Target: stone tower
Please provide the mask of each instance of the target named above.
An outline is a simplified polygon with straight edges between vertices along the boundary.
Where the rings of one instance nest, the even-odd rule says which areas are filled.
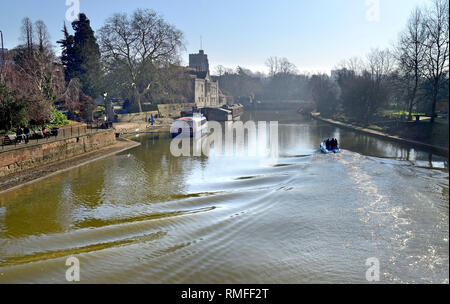
[[[209,66],[208,57],[204,52],[203,50],[199,50],[199,54],[190,54],[189,57],[189,67],[202,72],[208,72],[209,74]]]

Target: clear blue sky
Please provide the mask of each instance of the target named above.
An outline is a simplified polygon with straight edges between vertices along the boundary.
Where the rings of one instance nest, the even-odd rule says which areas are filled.
[[[212,69],[219,64],[232,68],[239,65],[255,70],[265,71],[265,60],[271,56],[286,57],[298,67],[300,71],[330,71],[340,60],[355,56],[363,56],[374,47],[389,47],[397,38],[399,33],[404,27],[411,11],[417,5],[423,5],[431,0],[379,0],[379,21],[368,20],[366,16],[367,11],[375,6],[367,3],[375,0],[202,0],[80,0],[81,12],[86,13],[95,30],[101,27],[105,20],[115,12],[131,12],[137,8],[150,8],[155,10],[167,20],[184,32],[187,50],[182,56],[186,64],[189,53],[197,52],[200,46],[200,35],[203,35],[203,47],[209,56]],[[12,48],[19,43],[21,21],[26,15],[34,21],[41,19],[47,24],[54,44],[62,36],[61,31],[67,9],[66,0],[14,0],[0,3],[0,29],[5,34],[5,48]]]

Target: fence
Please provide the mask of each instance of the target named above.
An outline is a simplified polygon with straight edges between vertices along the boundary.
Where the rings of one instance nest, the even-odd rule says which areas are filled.
[[[104,130],[112,128],[112,123],[89,123],[81,125],[74,126],[70,126],[58,128],[54,128],[48,131],[47,136],[43,136],[42,132],[37,132],[29,135],[28,140],[25,135],[19,136],[8,136],[0,137],[1,142],[0,153],[17,149],[20,149],[28,146],[37,145],[44,143],[56,142],[61,140],[79,137],[81,136],[98,132],[103,132]]]

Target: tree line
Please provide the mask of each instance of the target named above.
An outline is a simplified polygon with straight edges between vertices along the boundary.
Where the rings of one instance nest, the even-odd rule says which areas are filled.
[[[108,96],[128,100],[132,111],[142,111],[144,102],[162,103],[173,102],[183,102],[190,97],[192,89],[188,81],[189,75],[186,69],[181,67],[180,53],[184,48],[183,33],[150,9],[138,9],[132,15],[116,14],[109,18],[96,34],[86,15],[82,13],[71,25],[71,30],[64,24],[62,31],[63,37],[57,42],[61,50],[61,57],[56,56],[55,47],[51,45],[48,30],[43,21],[32,22],[29,18],[24,18],[22,22],[21,44],[8,52],[2,63],[0,86],[0,129],[9,130],[15,126],[28,124],[41,125],[52,120],[52,115],[57,115],[55,104],[62,105],[65,110],[83,119],[91,119],[92,112],[96,105],[95,99]]]
[[[0,129],[8,130],[15,126],[24,125],[30,122],[36,124],[43,124],[57,115],[53,105],[54,101],[61,95],[64,90],[65,85],[63,77],[63,73],[56,63],[57,59],[54,53],[51,49],[48,31],[43,21],[39,20],[34,23],[28,18],[25,18],[22,23],[21,34],[21,40],[22,44],[6,54],[5,58],[2,58],[2,66],[0,78]]]
[[[449,67],[449,5],[447,0],[435,0],[427,7],[418,7],[412,12],[405,28],[400,34],[398,40],[391,49],[382,50],[376,49],[371,51],[366,58],[354,58],[344,61],[336,72],[337,88],[331,88],[336,91],[330,105],[318,97],[320,108],[328,115],[341,106],[346,113],[353,117],[358,117],[364,122],[369,123],[379,110],[394,108],[407,114],[407,119],[411,120],[414,112],[420,112],[431,116],[431,123],[435,121],[437,114],[437,105],[440,100],[448,101]],[[319,90],[315,90],[317,95],[321,94]]]
[[[48,31],[43,21],[32,22],[28,17],[22,21],[21,43],[8,53],[2,64],[0,79],[0,129],[10,129],[21,124],[41,125],[54,119],[57,114],[55,103],[81,119],[91,119],[97,97],[114,98],[128,101],[130,111],[144,111],[146,104],[186,102],[192,98],[193,91],[188,70],[181,66],[181,53],[185,48],[183,33],[151,9],[139,9],[130,14],[116,14],[107,19],[104,25],[95,33],[87,16],[81,13],[69,29],[64,23],[61,39],[57,41],[62,56],[56,56],[55,47],[51,45]],[[449,61],[449,45],[448,0],[433,0],[431,6],[414,9],[405,29],[400,35],[397,43],[390,49],[384,50],[374,49],[365,58],[351,58],[340,63],[331,74],[299,74],[297,67],[286,58],[272,57],[265,61],[270,74],[255,73],[241,66],[234,70],[219,66],[214,72],[222,90],[237,100],[312,100],[323,116],[333,116],[340,113],[367,124],[383,109],[392,108],[406,112],[410,120],[415,111],[430,113],[434,122],[438,100],[448,99]]]
[[[306,100],[310,96],[308,90],[309,75],[299,74],[294,64],[290,62],[286,58],[270,57],[266,63],[271,72],[267,75],[259,72],[255,72],[240,66],[235,69],[231,69],[220,65],[216,67],[214,78],[218,80],[221,90],[225,93],[233,96],[236,101],[252,99],[253,100],[275,101],[292,100]],[[284,67],[277,65],[282,62]]]
[[[318,111],[324,116],[330,117],[340,113],[368,125],[380,111],[386,109],[393,109],[407,114],[407,119],[411,120],[415,111],[431,115],[431,123],[435,120],[438,100],[448,100],[449,66],[449,45],[448,0],[435,0],[427,7],[417,8],[412,12],[404,31],[400,33],[398,41],[389,50],[374,49],[363,58],[351,58],[338,64],[331,74],[299,74],[296,67],[285,58],[271,57],[266,62],[269,71],[268,75],[253,72],[239,66],[235,71],[218,65],[216,72],[221,88],[239,100],[249,98],[263,100],[298,100],[313,101]]]

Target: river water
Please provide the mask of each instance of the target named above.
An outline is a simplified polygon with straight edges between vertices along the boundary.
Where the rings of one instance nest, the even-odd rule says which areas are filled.
[[[0,283],[66,283],[66,259],[71,256],[79,258],[81,283],[366,283],[367,258],[378,258],[380,266],[380,283],[449,283],[449,181],[448,160],[425,152],[297,117],[278,113],[281,118],[279,128],[279,158],[210,156],[176,158],[170,154],[170,138],[148,135],[137,138],[143,145],[134,149],[46,179],[0,196]],[[344,150],[341,154],[324,155],[317,152],[322,138],[338,137]],[[247,113],[247,119],[273,120],[273,114]]]

